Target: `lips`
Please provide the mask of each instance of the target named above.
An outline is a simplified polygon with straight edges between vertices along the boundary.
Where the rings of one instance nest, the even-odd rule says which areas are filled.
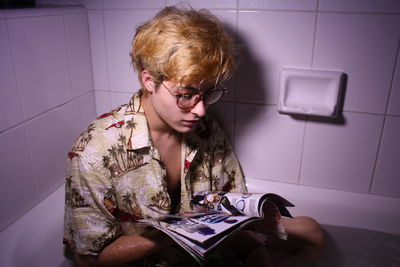
[[[182,121],[185,126],[192,126],[198,123],[200,121],[198,120],[184,120]]]

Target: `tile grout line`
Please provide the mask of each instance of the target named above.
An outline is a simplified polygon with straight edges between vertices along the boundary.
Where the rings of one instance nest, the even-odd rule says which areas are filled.
[[[73,98],[69,101],[64,102],[49,109],[39,113],[35,115],[28,119],[22,121],[22,122],[7,128],[1,131],[0,130],[0,135],[9,131],[24,124],[28,123],[33,120],[37,118],[45,115],[53,111],[69,104],[71,104],[77,100],[88,95],[96,93],[93,90],[82,94],[77,97]]]
[[[90,62],[91,72],[92,78],[91,76],[92,87],[94,95],[94,97],[96,100],[95,96],[95,91],[96,93],[95,86],[94,72],[93,55],[92,40],[90,32],[90,26],[89,11],[90,10],[86,9],[86,15],[87,27],[87,31],[89,36],[89,40],[90,58]],[[95,111],[96,109],[96,101],[95,102]],[[96,113],[97,115],[97,110]]]
[[[107,79],[107,83],[108,99],[109,108],[107,109],[111,109],[113,108],[111,105],[111,98],[110,81],[110,77],[108,59],[108,49],[106,39],[106,35],[105,18],[105,14],[103,4],[103,0],[102,1],[102,20],[103,34],[103,38],[105,50],[105,58],[106,70],[107,76],[106,74]],[[96,107],[96,115],[98,111],[97,110],[97,104]]]
[[[56,186],[56,188],[51,190],[45,195],[43,199],[39,200],[30,207],[28,208],[24,211],[19,214],[13,219],[8,223],[6,225],[5,224],[1,230],[0,228],[0,234],[6,231],[7,228],[10,227],[20,219],[23,217],[32,210],[34,209],[44,201],[45,201],[47,197],[48,197],[54,193],[62,187],[64,187],[64,183],[60,185]]]
[[[375,156],[375,160],[372,172],[370,179],[369,189],[368,192],[371,193],[372,191],[375,177],[380,153],[383,140],[383,136],[385,131],[386,125],[386,119],[388,116],[388,112],[391,96],[393,91],[394,81],[397,69],[400,68],[400,66],[397,64],[400,60],[400,38],[398,41],[396,54],[391,77],[391,81],[389,87],[389,92],[387,97],[386,104],[385,113],[383,117],[382,125],[379,138],[377,150]]]
[[[37,180],[37,175],[34,167],[32,154],[28,136],[26,118],[25,112],[22,104],[22,100],[21,96],[20,87],[21,86],[19,80],[17,76],[16,62],[15,53],[11,44],[11,38],[9,28],[8,19],[6,19],[6,26],[8,41],[10,48],[11,56],[13,63],[15,80],[16,84],[16,89],[18,98],[19,106],[21,112],[22,118],[22,122],[9,128],[10,129],[14,129],[21,126],[23,128],[24,134],[28,155],[30,162],[30,169],[32,173],[35,192],[36,194],[36,201],[35,205],[40,201],[38,181]],[[7,130],[0,132],[2,133],[8,130],[6,129]]]
[[[301,180],[303,167],[304,153],[306,139],[308,120],[309,116],[306,115],[305,118],[303,128],[303,132],[301,149],[299,167],[298,175],[297,180],[297,185],[301,184],[300,180]],[[312,48],[312,49],[310,66],[312,70],[314,67],[315,54],[315,50],[317,34],[318,23],[319,13],[319,0],[318,0],[315,12],[314,28],[314,32]]]
[[[72,70],[71,63],[71,58],[70,56],[71,52],[69,48],[69,44],[68,39],[66,25],[65,20],[66,22],[65,15],[62,15],[63,28],[64,32],[64,39],[65,45],[66,51],[65,49],[67,60],[68,73],[69,87],[69,92],[70,94],[69,99],[71,99],[67,102],[72,102],[73,95],[72,90],[73,92],[72,86],[73,88],[72,79],[72,73],[71,68]],[[76,115],[75,118],[74,123],[75,129],[77,129],[76,120]],[[75,110],[75,103],[74,105],[74,112]]]
[[[258,180],[271,183],[282,184],[292,186],[298,186],[305,187],[313,189],[319,189],[336,191],[348,193],[361,194],[368,196],[373,196],[389,198],[398,199],[400,198],[397,195],[383,194],[364,191],[351,191],[350,189],[346,189],[335,187],[324,186],[320,185],[304,184],[298,184],[286,181],[278,181],[271,178],[268,178],[256,176],[249,176],[246,178],[253,180]]]
[[[306,116],[304,121],[303,130],[302,142],[301,149],[300,158],[298,174],[297,181],[297,185],[298,185],[302,184],[300,182],[302,171],[303,162],[304,156],[304,152],[306,136],[307,124],[308,120],[308,116]]]
[[[314,27],[313,42],[312,47],[311,64],[311,69],[315,68],[314,67],[315,61],[315,52],[317,37],[318,26],[319,18],[319,0],[317,2],[317,4],[315,14]]]
[[[318,13],[337,14],[345,14],[372,15],[391,15],[396,16],[400,14],[400,12],[382,12],[362,11],[349,11],[323,10],[318,10]],[[239,11],[246,12],[285,12],[306,13],[311,13],[315,12],[315,10],[309,9],[290,9],[258,8],[244,8]]]
[[[6,27],[8,42],[10,50],[13,67],[14,76],[15,78],[15,82],[18,100],[19,109],[20,109],[22,117],[22,121],[20,124],[24,122],[25,122],[26,117],[25,113],[26,113],[23,107],[21,94],[20,89],[21,86],[17,75],[17,67],[16,63],[15,52],[12,45],[11,44],[11,35],[10,35],[8,19],[5,19]],[[2,132],[4,131],[0,131],[0,133]]]

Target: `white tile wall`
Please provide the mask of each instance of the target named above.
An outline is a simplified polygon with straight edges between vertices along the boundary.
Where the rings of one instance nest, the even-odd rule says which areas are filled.
[[[33,8],[23,9],[25,8],[17,9],[8,9],[4,11],[5,14],[7,18],[16,18],[31,17],[52,16],[56,15],[60,15],[64,13],[61,9],[57,8],[47,7],[49,8]]]
[[[42,17],[34,17],[13,19],[9,19],[8,22],[11,44],[15,61],[16,71],[20,93],[25,119],[28,119],[58,105],[67,102],[71,96],[68,64],[63,20],[62,16],[44,16]]]
[[[400,2],[397,0],[382,0],[378,1],[372,0],[319,0],[319,9],[326,11],[336,11],[359,12],[387,12],[400,13]]]
[[[64,186],[61,186],[48,197],[33,208],[9,227],[0,233],[0,255],[2,267],[40,266],[45,267],[55,266],[70,267],[77,266],[67,260],[64,251],[64,247],[61,241],[63,237],[64,199],[65,195]]]
[[[64,15],[65,30],[68,52],[68,56],[71,78],[71,90],[73,99],[92,90],[93,88],[93,80],[91,64],[91,56],[89,36],[89,28],[88,24],[87,13],[80,13],[76,14]]]
[[[317,6],[317,0],[239,0],[239,8],[248,9],[269,9],[296,10],[309,10],[313,11],[316,10]]]
[[[373,174],[383,120],[383,116],[377,115],[350,113],[344,113],[344,124],[338,125],[321,121],[307,122],[304,145],[302,165],[300,181],[301,184],[326,187],[355,192],[368,192]]]
[[[110,98],[110,94],[109,92],[97,91],[95,93],[96,111],[97,116],[98,116],[105,113],[110,111],[112,109],[111,107]]]
[[[111,92],[110,95],[111,104],[111,108],[113,109],[123,104],[128,104],[131,98],[134,93],[135,92],[129,93],[117,93]]]
[[[73,104],[68,104],[42,115],[32,120],[27,123],[27,129],[29,146],[33,164],[34,171],[38,186],[39,196],[42,199],[59,186],[65,181],[65,171],[67,154],[77,136],[76,135],[75,116]]]
[[[194,8],[205,8],[209,9],[222,8],[236,8],[236,0],[183,0],[185,1],[179,0],[166,0],[168,6],[172,5],[183,4],[181,3],[188,4]]]
[[[94,86],[95,90],[108,90],[108,83],[107,60],[107,54],[106,50],[104,28],[103,11],[89,11],[88,16],[90,31],[90,38],[92,61],[92,68],[93,72]]]
[[[348,80],[344,106],[344,110],[384,114],[386,107],[398,45],[398,41],[400,20],[399,16],[360,14],[319,14],[314,62],[314,68],[339,70],[345,72],[348,76]]]
[[[25,130],[23,126],[19,126],[0,134],[0,145],[2,149],[0,151],[0,178],[0,209],[2,216],[0,216],[0,230],[1,230],[32,207],[38,202],[38,197],[31,163],[26,140]]]
[[[389,104],[387,113],[393,115],[400,115],[400,64],[400,56],[397,57],[396,71],[394,75],[395,75],[393,79],[391,92]],[[400,53],[400,46],[399,49],[398,56]]]
[[[277,81],[280,67],[296,67],[309,68],[311,64],[312,49],[315,17],[314,13],[293,12],[248,11],[250,12],[239,12],[238,23],[238,37],[243,46],[242,56],[244,61],[238,73],[238,86],[236,96],[237,100],[254,103],[260,103],[277,104]]]
[[[132,92],[140,88],[140,84],[137,80],[137,76],[130,64],[130,59],[129,55],[130,51],[130,46],[136,27],[153,17],[157,10],[123,11],[108,10],[104,12],[104,18],[107,54],[107,60],[109,76],[109,85],[111,91],[122,92]]]
[[[87,9],[101,9],[102,7],[103,1],[101,0],[83,0],[83,3]]]
[[[288,116],[282,115],[277,112],[276,106],[251,105],[241,104],[236,106],[235,129],[235,146],[236,152],[244,172],[246,176],[284,182],[297,183],[298,179],[304,130],[304,121],[300,120],[296,120]]]
[[[385,125],[378,159],[373,183],[372,192],[379,194],[397,196],[395,197],[400,197],[400,188],[399,184],[400,172],[400,166],[399,162],[400,156],[400,144],[399,140],[400,134],[400,117],[396,117],[388,116],[385,121]]]
[[[165,6],[165,0],[153,0],[149,1],[135,0],[103,0],[103,8],[108,9],[116,9],[137,8],[161,8]]]
[[[0,143],[2,147],[0,168],[1,186],[1,210],[0,231],[36,204],[65,181],[66,154],[78,134],[77,127],[81,128],[96,117],[95,106],[87,14],[84,8],[60,8],[6,10],[0,22],[0,44],[2,48],[0,52],[0,87],[0,111],[2,115],[0,130]]]
[[[232,10],[227,11],[225,10],[212,10],[212,13],[218,17],[223,23],[226,29],[233,39],[236,40],[237,18],[237,12]],[[224,85],[228,90],[228,91],[224,96],[224,100],[227,101],[233,101],[235,100],[235,96],[236,78],[234,75],[232,78],[224,83]]]
[[[18,96],[17,85],[17,81],[16,81],[14,64],[12,59],[11,52],[5,20],[0,20],[0,47],[3,49],[0,49],[0,56],[1,60],[0,69],[0,83],[1,87],[0,94],[0,114],[2,114],[2,119],[0,125],[0,132],[21,122],[23,119],[21,108]]]
[[[75,135],[75,137],[79,135],[82,131],[86,129],[89,124],[97,117],[96,112],[96,106],[95,97],[93,92],[90,93],[85,95],[81,97],[74,101],[76,118],[76,125],[77,131]]]

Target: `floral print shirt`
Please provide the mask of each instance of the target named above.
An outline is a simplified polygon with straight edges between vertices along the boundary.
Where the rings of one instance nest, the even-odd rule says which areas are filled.
[[[135,221],[143,218],[158,217],[162,213],[171,213],[171,200],[167,191],[165,167],[159,153],[152,143],[141,101],[142,92],[139,90],[131,99],[129,103],[99,117],[81,134],[68,154],[68,163],[66,183],[64,234],[64,242],[81,254],[97,255],[105,246],[121,235],[132,234],[139,234],[145,229]],[[184,135],[182,145],[180,212],[191,211],[190,200],[193,192],[205,190],[246,191],[242,171],[225,135],[214,120],[207,116],[202,119],[195,131]]]

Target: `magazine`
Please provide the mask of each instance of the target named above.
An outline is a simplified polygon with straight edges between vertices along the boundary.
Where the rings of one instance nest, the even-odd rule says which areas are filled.
[[[293,207],[294,205],[279,195],[270,193],[265,194],[261,193],[242,193],[203,191],[194,194],[192,198],[193,211],[186,213],[173,215],[167,214],[157,218],[139,220],[139,222],[149,225],[158,229],[170,236],[173,240],[187,251],[201,265],[206,262],[209,256],[225,241],[231,237],[239,230],[253,222],[264,220],[264,226],[266,222],[272,233],[283,239],[287,238],[279,219],[281,216],[292,217],[286,207]]]

